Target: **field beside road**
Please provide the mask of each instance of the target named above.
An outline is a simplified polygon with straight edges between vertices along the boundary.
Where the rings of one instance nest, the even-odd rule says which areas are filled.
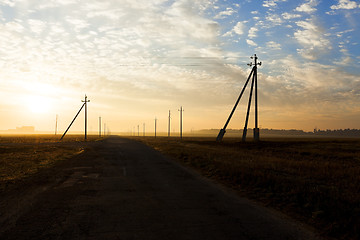
[[[185,138],[181,141],[177,138],[157,137],[135,138],[186,165],[193,167],[203,174],[235,189],[244,195],[262,202],[267,206],[271,206],[317,228],[325,236],[340,239],[360,239],[360,139],[267,139],[257,144],[252,142],[242,143],[237,139],[226,139],[221,143],[216,143],[213,138]]]
[[[83,135],[68,135],[60,142],[60,136],[50,135],[4,135],[0,137],[0,190],[21,180],[38,172],[40,169],[53,166],[56,162],[68,159],[80,153],[84,150],[82,142],[84,138]],[[97,136],[89,136],[89,141],[97,140]]]

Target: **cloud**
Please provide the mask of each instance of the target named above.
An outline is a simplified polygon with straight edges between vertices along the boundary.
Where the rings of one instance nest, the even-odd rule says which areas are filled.
[[[277,5],[275,0],[265,0],[264,2],[263,0],[263,5],[261,6],[265,7],[270,8],[272,7],[276,7]]]
[[[286,12],[282,14],[282,17],[287,20],[296,18],[300,18],[302,16],[300,14],[296,14],[286,13]]]
[[[253,38],[257,37],[257,32],[259,31],[256,27],[252,27],[249,29],[248,36],[249,38]]]
[[[247,38],[246,42],[248,45],[253,46],[254,46],[254,47],[258,45],[252,40],[248,39]]]
[[[332,49],[330,41],[324,37],[325,30],[316,24],[314,20],[309,19],[305,21],[299,21],[295,23],[302,29],[297,30],[294,34],[295,39],[305,48],[301,49],[298,49],[298,52],[305,58],[310,60],[314,60],[318,58],[318,56]]]
[[[279,15],[277,14],[270,14],[266,16],[266,21],[270,22],[271,23],[273,24],[271,25],[280,25],[284,22],[283,21]]]
[[[242,22],[237,22],[237,23],[233,28],[231,31],[227,32],[224,36],[230,36],[233,34],[231,33],[236,33],[238,35],[243,35],[245,30],[246,25],[245,27],[245,25],[246,21]]]
[[[314,8],[318,5],[318,1],[316,0],[308,0],[306,1],[308,2],[304,3],[295,9],[295,11],[308,13],[312,13],[318,9]]]
[[[329,36],[315,19],[299,20],[301,12],[282,13],[272,10],[285,1],[259,1],[267,6],[266,13],[262,10],[250,12],[248,21],[239,20],[243,15],[236,16],[232,9],[236,9],[234,5],[221,12],[213,4],[217,1],[201,0],[179,0],[175,1],[157,0],[148,1],[114,0],[105,1],[91,0],[84,2],[76,0],[59,1],[53,0],[28,0],[8,1],[0,1],[3,13],[12,6],[0,24],[0,47],[1,51],[0,66],[0,93],[14,101],[24,92],[49,97],[60,107],[51,113],[69,114],[69,122],[85,91],[91,99],[91,114],[96,115],[108,115],[108,119],[114,119],[115,126],[125,125],[149,118],[165,109],[165,113],[181,104],[200,113],[198,124],[188,118],[188,125],[195,123],[193,127],[203,127],[204,119],[209,119],[209,128],[218,126],[213,122],[221,115],[227,116],[223,109],[230,108],[250,70],[241,65],[243,56],[247,56],[249,48],[277,54],[272,66],[269,60],[264,60],[268,69],[259,70],[259,91],[262,109],[269,109],[273,112],[286,112],[301,117],[315,111],[314,102],[323,107],[322,113],[336,111],[337,117],[349,103],[349,112],[359,100],[359,75],[347,73],[340,69],[351,60],[359,61],[358,57],[342,52],[333,66],[316,64],[303,59],[315,60],[331,48],[330,37],[337,40],[334,35]],[[300,55],[283,59],[285,52],[279,52],[285,40],[275,34],[278,30],[287,37],[289,32],[284,33],[283,24],[289,19],[295,19],[293,39]],[[234,39],[226,38],[224,42],[220,35],[221,27],[232,29],[223,35]],[[227,44],[232,40],[237,40],[243,38],[236,48]],[[254,25],[249,25],[254,16],[261,19]],[[288,68],[279,74],[267,70],[274,69],[280,72],[282,66]],[[263,112],[264,122],[274,116]],[[215,109],[213,115],[206,115],[205,109]],[[345,39],[341,39],[343,48],[348,47]],[[342,29],[338,37],[344,36],[347,31]],[[217,22],[213,20],[216,15],[223,20]],[[133,118],[127,122],[121,122],[126,117]],[[124,115],[118,118],[117,111]],[[29,119],[24,116],[15,119]],[[266,32],[260,32],[267,27]],[[291,122],[291,117],[285,119]]]
[[[288,116],[283,116],[284,119],[287,118],[289,122],[292,117],[297,116],[301,117],[304,124],[308,125],[309,129],[314,122],[321,122],[330,117],[324,117],[325,115],[334,118],[345,119],[356,112],[359,112],[359,108],[355,103],[360,100],[360,93],[354,89],[359,89],[360,83],[357,79],[358,76],[344,72],[332,66],[314,63],[310,64],[307,62],[302,63],[290,56],[283,58],[266,64],[276,67],[281,66],[286,66],[283,73],[277,76],[265,75],[260,74],[261,84],[259,87],[263,94],[260,99],[263,104],[263,108],[273,109],[275,106],[288,114]]]
[[[329,7],[333,10],[344,9],[350,10],[348,9],[354,9],[360,7],[360,3],[359,5],[356,1],[346,0],[338,0],[338,4],[337,5],[333,5]]]
[[[264,7],[272,9],[273,8],[277,7],[279,1],[280,2],[287,2],[287,0],[264,0],[262,6]]]
[[[40,34],[44,31],[47,26],[47,24],[43,21],[35,19],[29,19],[28,22],[28,24],[32,32],[37,33],[35,34]]]
[[[281,49],[281,45],[280,44],[273,41],[270,41],[266,43],[266,47],[271,49],[274,50],[279,50]]]
[[[229,16],[233,15],[233,14],[237,12],[233,9],[234,8],[229,7],[227,8],[225,9],[227,10],[219,12],[214,18],[217,19],[222,19]]]
[[[0,3],[0,5],[8,6],[13,7],[15,4],[15,0],[1,0]]]

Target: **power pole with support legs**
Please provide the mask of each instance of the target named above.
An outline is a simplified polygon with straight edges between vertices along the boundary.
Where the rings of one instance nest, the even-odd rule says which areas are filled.
[[[84,106],[85,106],[85,142],[87,139],[87,110],[86,103],[91,101],[89,100],[87,100],[87,96],[85,94],[85,100],[82,100],[83,104],[78,112],[75,116],[74,118],[64,133],[60,139],[61,140],[62,140],[68,131],[79,114]]]
[[[250,59],[254,59],[254,63],[252,62],[248,64],[251,68],[253,65],[253,67],[249,75],[239,96],[226,122],[224,126],[220,131],[217,137],[216,141],[220,142],[221,140],[222,142],[223,137],[226,132],[226,128],[231,119],[234,112],[252,76],[252,78],[251,87],[246,117],[244,130],[243,132],[242,141],[246,141],[247,128],[250,109],[251,104],[251,100],[254,86],[255,86],[255,120],[254,137],[254,141],[259,141],[259,137],[258,118],[258,105],[257,84],[257,66],[259,66],[263,63],[257,62],[258,58],[255,53]]]

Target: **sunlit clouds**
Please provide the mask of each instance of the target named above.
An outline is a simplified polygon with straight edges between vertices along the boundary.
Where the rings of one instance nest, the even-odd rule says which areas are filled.
[[[1,0],[0,5],[0,109],[1,113],[0,130],[25,125],[33,125],[39,130],[52,130],[55,114],[59,115],[60,128],[65,128],[81,105],[80,101],[86,93],[91,101],[88,106],[91,127],[96,130],[98,116],[102,117],[114,131],[126,131],[137,124],[148,123],[150,132],[155,115],[159,120],[159,130],[166,130],[166,117],[169,109],[173,111],[174,130],[178,132],[177,117],[179,105],[184,106],[184,130],[222,127],[250,71],[246,64],[250,61],[250,56],[256,53],[264,64],[259,70],[260,125],[270,128],[295,128],[309,130],[316,126],[320,128],[360,128],[359,121],[352,120],[360,117],[358,103],[360,99],[360,72],[353,67],[359,64],[359,24],[351,20],[359,17],[360,7],[357,1],[341,0],[326,4],[322,1],[308,0],[297,2],[283,0],[259,1],[180,0],[176,1],[157,0],[147,1],[91,1],[81,2],[74,0],[59,1]],[[243,117],[240,109],[230,127],[242,128]],[[73,129],[82,129],[82,124],[77,124]]]

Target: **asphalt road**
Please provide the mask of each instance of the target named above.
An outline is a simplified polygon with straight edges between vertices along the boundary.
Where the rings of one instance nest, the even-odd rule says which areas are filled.
[[[237,196],[234,192],[204,178],[141,143],[117,137],[111,137],[102,142],[87,143],[87,150],[73,159],[60,163],[56,167],[42,171],[35,177],[3,195],[0,201],[0,239],[145,239],[263,239],[316,239],[314,233],[278,212],[265,208],[247,199]]]

